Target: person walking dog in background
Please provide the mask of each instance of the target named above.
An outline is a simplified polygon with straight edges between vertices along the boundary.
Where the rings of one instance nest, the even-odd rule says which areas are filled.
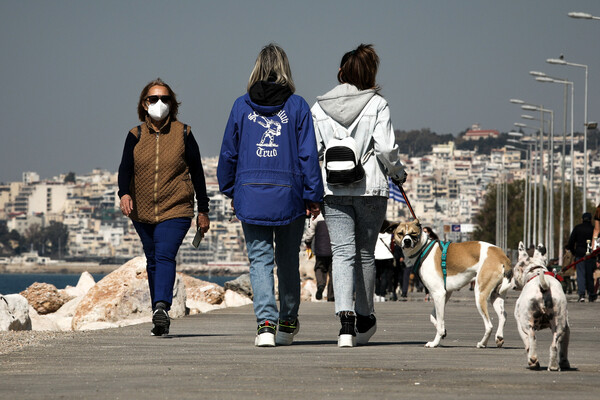
[[[176,270],[175,258],[182,242],[191,225],[191,221],[194,216],[194,192],[198,205],[197,227],[205,234],[209,229],[209,199],[206,192],[205,178],[198,145],[189,127],[177,120],[179,102],[170,86],[159,78],[147,84],[141,92],[137,107],[139,120],[143,123],[132,129],[127,135],[118,174],[120,207],[123,214],[130,217],[143,245],[147,263],[148,280],[153,312],[151,334],[158,336],[169,334],[170,320],[168,313],[172,302]]]
[[[315,220],[308,224],[304,234],[303,240],[308,250],[310,250],[315,257],[315,265],[314,269],[317,286],[317,291],[314,297],[318,300],[322,299],[325,288],[327,288],[327,301],[334,301],[334,296],[332,274],[332,256],[331,245],[327,225],[321,213]]]
[[[337,76],[339,85],[318,98],[312,110],[320,158],[323,162],[322,172],[325,182],[324,215],[330,235],[333,254],[333,278],[335,297],[335,313],[339,316],[341,324],[338,340],[338,347],[351,347],[360,344],[366,344],[376,329],[373,300],[375,275],[374,252],[379,230],[384,220],[389,192],[388,175],[399,185],[406,181],[406,172],[400,160],[387,102],[379,93],[379,87],[375,81],[380,60],[372,45],[361,45],[343,55]],[[329,167],[329,162],[336,153],[329,154],[334,144],[338,149],[341,140],[356,148],[356,165],[353,174],[354,182],[342,183],[347,173],[341,174],[335,169],[348,163],[343,162]]]
[[[582,216],[582,222],[574,227],[566,247],[575,255],[576,261],[586,256],[591,250],[594,227],[592,224],[592,215],[586,212]],[[592,258],[581,262],[576,265],[577,284],[577,288],[579,296],[578,302],[585,302],[585,295],[587,290],[588,296],[588,301],[593,302],[596,300],[597,296],[594,290],[593,273],[596,267],[596,260]]]
[[[299,329],[298,316],[300,297],[299,252],[307,208],[315,218],[320,212],[323,188],[319,167],[314,131],[309,106],[303,98],[294,94],[295,87],[286,53],[278,45],[269,44],[260,51],[249,79],[246,93],[234,102],[224,134],[217,170],[220,191],[231,199],[236,216],[242,223],[250,265],[254,309],[258,325],[255,345],[261,347],[291,344]],[[278,311],[275,297],[273,271],[277,263],[280,306]]]

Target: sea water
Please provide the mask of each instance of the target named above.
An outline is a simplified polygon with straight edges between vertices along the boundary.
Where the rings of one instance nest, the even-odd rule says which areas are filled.
[[[0,274],[0,294],[4,295],[18,293],[26,289],[35,282],[46,283],[54,285],[58,289],[64,289],[67,285],[76,286],[81,274]],[[223,286],[225,282],[235,279],[235,276],[193,276],[196,278]],[[91,274],[96,282],[100,281],[107,274]]]

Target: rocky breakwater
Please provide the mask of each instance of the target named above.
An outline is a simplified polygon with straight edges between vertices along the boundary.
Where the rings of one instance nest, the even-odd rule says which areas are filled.
[[[36,282],[20,294],[0,296],[0,330],[69,331],[103,329],[150,322],[152,313],[147,278],[145,257],[138,257],[131,260],[96,283],[91,275],[86,272],[82,274],[76,286],[59,289],[49,284]],[[245,305],[253,302],[246,289],[240,289],[234,285],[229,289],[191,277],[182,273],[177,273],[174,288],[174,296],[170,314],[173,319],[192,314],[204,313],[215,309]]]

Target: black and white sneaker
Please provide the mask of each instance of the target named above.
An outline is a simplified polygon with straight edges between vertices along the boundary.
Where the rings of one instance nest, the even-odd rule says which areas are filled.
[[[169,334],[170,322],[170,318],[166,309],[166,304],[162,302],[158,302],[152,316],[153,327],[150,333],[154,336],[161,336]]]
[[[276,336],[276,345],[291,345],[293,341],[294,337],[299,331],[299,322],[297,318],[295,320],[287,321],[283,320],[279,320],[278,326],[278,330]]]
[[[275,347],[275,343],[276,325],[268,320],[258,325],[256,338],[255,339],[255,346],[260,347]]]
[[[372,314],[369,316],[362,316],[358,314],[356,316],[356,343],[362,345],[367,344],[369,340],[373,335],[376,331],[377,327],[376,322],[376,317]]]
[[[354,312],[350,311],[343,311],[339,313],[341,328],[339,333],[338,342],[338,347],[352,347],[356,346],[355,318]]]

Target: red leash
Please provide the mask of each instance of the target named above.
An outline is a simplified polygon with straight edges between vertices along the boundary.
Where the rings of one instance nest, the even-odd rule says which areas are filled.
[[[569,269],[574,267],[578,264],[582,262],[595,257],[600,256],[600,246],[593,251],[589,254],[578,260],[561,269],[561,272],[567,271]]]
[[[412,215],[415,220],[418,220],[418,218],[417,218],[405,192],[402,185],[397,185]]]

